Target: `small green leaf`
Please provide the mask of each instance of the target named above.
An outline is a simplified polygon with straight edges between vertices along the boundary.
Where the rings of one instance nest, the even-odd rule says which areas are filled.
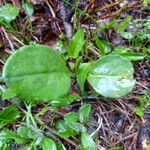
[[[57,98],[57,99],[52,101],[51,104],[53,107],[63,107],[68,105],[72,103],[73,102],[78,101],[82,98],[77,94],[65,94],[67,95],[63,95],[62,97]]]
[[[86,123],[84,122],[88,121],[90,112],[91,110],[91,104],[85,104],[81,106],[79,110],[79,119],[81,123]]]
[[[19,12],[19,7],[15,5],[7,3],[7,4],[0,6],[0,19],[7,21],[5,22],[10,22],[16,18],[18,16]]]
[[[136,116],[137,115],[141,117],[145,114],[144,113],[142,109],[143,108],[137,107],[135,109]]]
[[[91,63],[84,63],[86,64],[82,64],[79,68],[76,74],[77,76],[77,80],[79,84],[80,89],[83,93],[84,89],[84,85],[89,72],[91,67]]]
[[[134,37],[132,33],[128,32],[121,32],[120,35],[125,39],[130,40]]]
[[[144,56],[143,53],[129,52],[125,52],[127,53],[121,53],[119,54],[118,52],[118,56],[119,55],[130,61],[134,61],[143,60],[145,58],[145,54]]]
[[[24,3],[23,1],[23,7],[27,16],[32,16],[34,12],[34,8],[32,3],[30,2],[25,1]]]
[[[28,139],[29,138],[28,134],[30,129],[24,126],[20,126],[17,131],[18,135],[23,138],[27,138]]]
[[[69,125],[68,126],[77,133],[82,132],[86,132],[86,128],[81,124],[76,122],[71,122],[67,124]]]
[[[118,54],[127,52],[127,48],[121,45],[120,45],[116,47],[115,47],[114,51],[110,54]]]
[[[78,29],[78,30],[75,34],[70,43],[68,47],[68,52],[69,56],[75,58],[79,56],[79,53],[82,49],[85,42],[84,35],[84,30],[82,29]]]
[[[81,135],[82,147],[84,148],[81,150],[95,150],[95,143],[92,138],[91,138],[87,132],[83,132]]]
[[[3,94],[3,89],[1,85],[0,88],[0,95]]]
[[[108,45],[108,41],[102,40],[100,40],[97,36],[95,39],[96,44],[99,49],[99,52],[101,56],[103,56],[110,52],[111,50],[111,48],[109,44]]]
[[[130,92],[131,92],[135,84],[135,80],[133,78],[133,74],[134,70],[131,63],[129,61],[118,55],[109,55],[111,56],[106,56],[102,58],[95,62],[95,64],[93,65],[88,77],[88,80],[89,82],[95,90],[97,92],[103,96],[105,97],[114,98],[118,98],[126,95]]]
[[[125,19],[121,20],[121,22],[117,28],[116,27],[116,32],[119,32],[125,30],[128,26],[132,18],[131,16],[127,16]]]
[[[9,150],[6,143],[3,143],[2,144],[0,143],[0,150]],[[1,142],[1,141],[0,141]]]
[[[111,148],[107,149],[109,150],[124,150],[124,148],[122,147],[113,147]]]
[[[64,120],[69,123],[73,123],[78,121],[79,118],[77,113],[75,112],[72,112],[68,113],[64,116]]]
[[[66,67],[64,62],[61,56],[51,48],[47,46],[43,45],[27,45],[23,47],[16,51],[9,57],[4,66],[2,75],[7,86],[21,99],[29,100],[42,101],[51,101],[64,95],[67,94],[68,91],[70,87],[71,82],[70,73]]]
[[[5,91],[2,95],[2,100],[4,100],[12,98],[16,96],[16,92],[15,94],[12,90],[9,89]]]
[[[0,128],[2,128],[4,126],[14,122],[19,116],[20,114],[18,110],[15,105],[11,105],[6,108],[1,112],[0,113]]]
[[[59,133],[60,136],[65,137],[72,137],[76,135],[76,132],[72,130],[73,129],[68,126],[68,122],[65,122],[67,121],[60,119],[62,120],[58,120],[56,123],[56,128]]]
[[[48,138],[44,137],[46,138],[43,138],[42,142],[40,144],[42,148],[42,150],[57,150],[56,145],[52,139]]]
[[[116,48],[110,55],[112,55],[116,54],[121,56],[130,61],[136,61],[144,59],[146,56],[142,53],[135,52],[131,52],[127,51],[125,47],[120,46]]]

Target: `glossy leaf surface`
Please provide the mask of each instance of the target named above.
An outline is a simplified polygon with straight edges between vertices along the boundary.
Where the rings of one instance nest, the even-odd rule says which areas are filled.
[[[133,73],[134,71],[131,63],[127,60],[120,56],[116,55],[111,55],[113,56],[107,56],[100,59],[93,65],[88,77],[88,80],[91,85],[95,90],[97,92],[101,95],[105,97],[114,98],[118,98],[124,96],[130,92],[131,92],[135,84],[135,80],[133,78]]]

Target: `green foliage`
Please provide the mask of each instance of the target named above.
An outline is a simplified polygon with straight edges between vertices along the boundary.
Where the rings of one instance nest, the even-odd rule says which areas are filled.
[[[3,150],[8,150],[7,145],[6,143],[0,143],[0,149]]]
[[[71,112],[69,113],[64,116],[64,120],[69,123],[73,123],[78,121],[79,117],[78,118],[78,113],[74,112]]]
[[[108,45],[108,41],[104,40],[100,40],[97,36],[95,39],[95,41],[98,48],[99,48],[99,52],[101,56],[103,56],[110,52],[111,50],[111,48],[109,44]]]
[[[82,123],[86,123],[87,122],[89,118],[89,114],[91,110],[91,105],[89,104],[85,104],[80,107],[78,112],[71,112],[67,113],[64,117],[64,119],[62,119],[58,120],[56,124],[56,128],[61,136],[66,137],[74,137],[75,135],[86,131],[86,129],[82,124]]]
[[[42,150],[57,150],[56,145],[53,140],[52,140],[48,138],[43,138],[42,142],[41,143]]]
[[[84,85],[87,78],[89,72],[91,68],[91,63],[85,63],[81,65],[80,65],[76,73],[78,83],[79,83],[80,90],[83,92],[84,90]]]
[[[82,29],[78,29],[78,30],[75,34],[71,41],[70,42],[69,46],[68,47],[68,53],[70,57],[77,58],[78,57],[80,52],[82,49],[85,42],[84,35],[84,30]]]
[[[109,55],[115,55],[116,54],[121,56],[130,61],[136,61],[143,60],[146,56],[142,53],[140,53],[129,51],[128,52],[126,48],[122,46],[117,46],[119,47],[116,47],[112,53]]]
[[[29,138],[28,134],[30,129],[24,126],[20,126],[17,131],[17,132],[20,137],[28,139]]]
[[[0,22],[3,21],[10,22],[16,18],[18,16],[19,12],[19,8],[15,5],[7,3],[7,4],[0,6]]]
[[[32,3],[26,1],[24,2],[23,0],[23,7],[27,16],[32,16],[34,12],[34,8]]]
[[[7,90],[4,92],[3,91],[2,98],[4,100],[9,99],[15,97],[16,96],[16,92],[15,94],[12,90],[9,89]]]
[[[128,32],[121,32],[120,36],[121,35],[124,39],[130,40],[133,39],[134,35],[133,37],[132,33]]]
[[[95,90],[97,92],[103,96],[105,97],[114,98],[118,98],[124,96],[130,92],[131,92],[135,84],[135,80],[133,78],[133,71],[134,71],[131,63],[125,59],[120,56],[116,55],[111,56],[110,54],[110,56],[106,56],[100,59],[93,65],[91,70],[88,76],[88,80],[89,82]]]
[[[83,132],[81,135],[82,146],[82,150],[95,150],[95,143],[88,133],[87,132]]]
[[[18,135],[14,132],[10,130],[4,130],[0,132],[0,141],[2,142],[6,142],[11,140],[15,142],[15,144],[23,144],[27,142],[28,141]]]
[[[91,105],[89,104],[85,104],[81,106],[79,110],[79,121],[82,123],[84,123],[88,121],[90,112],[91,110]]]
[[[140,116],[141,118],[144,114],[144,113],[142,109],[143,108],[137,107],[136,107],[135,111],[136,115]]]
[[[7,125],[12,123],[18,118],[20,114],[18,110],[15,105],[11,105],[6,108],[1,112],[0,113],[0,128],[1,128]]]
[[[54,51],[54,50],[47,46],[41,45],[29,45],[21,48],[10,56],[5,65],[3,69],[3,77],[8,87],[22,99],[28,99],[32,101],[34,100],[41,101],[51,101],[49,100],[55,99],[64,95],[67,93],[70,87],[70,73],[66,67],[64,62],[60,55]]]
[[[76,133],[72,128],[68,126],[68,122],[65,122],[67,121],[60,119],[62,120],[58,120],[56,124],[56,128],[59,133],[60,136],[65,137],[72,137],[76,135]]]
[[[124,148],[122,147],[113,147],[111,148],[107,149],[109,150],[124,150]]]
[[[68,94],[64,95],[60,97],[55,100],[52,101],[51,104],[53,107],[61,107],[66,106],[72,103],[73,102],[78,101],[82,98],[77,94]]]
[[[142,117],[144,115],[144,111],[149,110],[150,108],[150,96],[147,91],[146,93],[145,91],[145,94],[139,98],[139,106],[135,108],[135,112],[137,116]]]
[[[131,16],[127,16],[125,19],[121,20],[121,21],[117,28],[116,27],[116,32],[120,32],[126,29],[128,26],[132,18]]]

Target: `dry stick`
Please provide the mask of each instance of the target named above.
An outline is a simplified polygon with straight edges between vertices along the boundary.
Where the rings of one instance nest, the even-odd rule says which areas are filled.
[[[102,6],[104,7],[96,8],[94,12],[94,13],[107,9],[112,7],[122,2],[123,2],[123,0],[119,0],[116,2],[108,5]]]
[[[96,130],[92,133],[91,134],[90,136],[92,137],[93,136],[99,131],[102,125],[102,121],[103,121],[102,117],[97,113],[98,119],[98,124],[99,124]]]
[[[14,49],[14,47],[7,33],[3,27],[1,27],[1,29],[3,32],[9,44],[12,51],[16,51]]]

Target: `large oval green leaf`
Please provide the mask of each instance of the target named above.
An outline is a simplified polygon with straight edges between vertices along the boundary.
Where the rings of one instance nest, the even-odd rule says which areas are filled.
[[[67,93],[70,87],[71,81],[70,77],[70,73],[66,67],[64,62],[60,55],[54,51],[54,50],[47,46],[41,45],[29,45],[21,48],[10,56],[8,60],[6,62],[3,69],[3,74],[2,74],[5,82],[10,89],[17,94],[17,96],[23,99],[36,100],[41,100],[46,101],[55,99],[64,95]]]
[[[116,55],[111,55],[113,56],[107,56],[100,59],[93,65],[91,70],[88,76],[88,80],[89,82],[96,91],[97,92],[103,96],[105,97],[114,98],[118,98],[124,96],[130,92],[131,92],[135,84],[135,80],[133,78],[133,74],[134,70],[131,63],[127,60],[120,56]]]

